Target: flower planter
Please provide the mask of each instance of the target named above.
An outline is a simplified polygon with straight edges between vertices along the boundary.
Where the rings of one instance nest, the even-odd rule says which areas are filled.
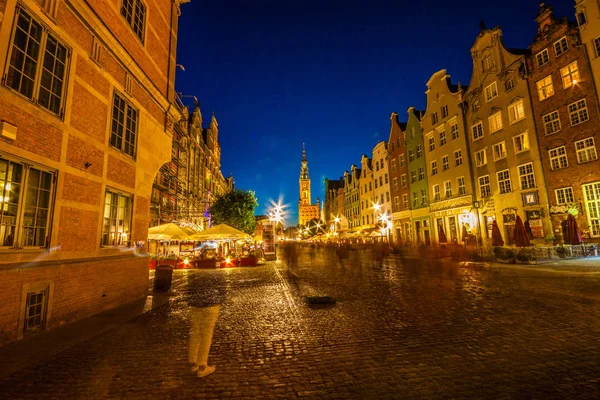
[[[196,268],[204,269],[208,268],[209,269],[213,269],[217,267],[217,260],[213,259],[202,259],[194,261],[195,267]]]
[[[256,266],[258,263],[258,258],[256,257],[244,257],[240,259],[240,266]]]

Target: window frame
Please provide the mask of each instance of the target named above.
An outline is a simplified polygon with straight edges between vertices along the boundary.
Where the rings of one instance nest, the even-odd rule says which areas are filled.
[[[461,176],[457,178],[458,194],[460,196],[462,196],[466,194],[466,181],[464,176]]]
[[[535,55],[537,67],[541,67],[549,62],[549,55],[548,48],[545,48],[539,52]]]
[[[451,139],[452,141],[459,138],[459,131],[458,124],[459,123],[455,122],[450,125],[451,134]]]
[[[568,156],[566,150],[566,146],[562,145],[564,146],[559,146],[548,150],[549,159],[550,163],[550,167],[552,171],[561,169],[568,168],[569,165],[568,160]],[[557,165],[556,169],[554,166],[555,162]],[[561,151],[562,148],[562,153]],[[564,159],[564,164],[563,162]]]
[[[535,171],[533,165],[533,161],[528,163],[524,163],[517,166],[517,170],[519,178],[520,186],[521,190],[528,190],[536,188],[537,184],[535,176]],[[527,168],[530,167],[530,170],[522,171],[522,168]],[[528,178],[531,177],[531,179]]]
[[[442,158],[442,172],[444,172],[450,169],[449,164],[449,155],[444,155]]]
[[[565,35],[553,43],[553,47],[555,52],[555,57],[559,57],[561,55],[565,53],[569,50],[569,45],[567,40],[566,35]],[[558,44],[562,47],[560,47],[560,53],[557,48],[557,44]],[[564,45],[563,47],[563,43],[564,41]]]
[[[140,42],[144,47],[146,44],[146,40],[147,34],[148,8],[147,4],[142,0],[120,0],[121,5],[119,8],[119,15],[124,19],[126,24],[134,35]],[[140,31],[141,36],[136,32],[135,23],[134,19],[136,6],[139,2],[144,8],[144,17],[142,22],[141,33]],[[125,7],[125,1],[132,1],[132,14],[131,21],[128,21],[127,16],[122,14]]]
[[[536,89],[538,93],[538,97],[539,101],[543,101],[551,97],[555,94],[553,87],[553,80],[551,74],[537,81],[536,82]],[[549,83],[545,81],[549,79]]]
[[[478,182],[480,191],[480,195],[482,198],[486,198],[491,196],[491,184],[490,175],[489,174],[482,176],[478,177]],[[483,187],[484,188],[486,188],[486,192],[484,193]],[[486,183],[485,178],[487,178],[487,182]]]
[[[569,116],[570,125],[573,126],[579,125],[588,121],[589,121],[589,110],[588,112],[586,97],[578,100],[574,102],[567,105],[567,109]],[[577,122],[573,124],[573,116],[577,116]],[[576,107],[572,111],[572,106]],[[579,105],[583,102],[583,106]],[[585,115],[585,119],[581,118]]]
[[[440,201],[441,199],[440,185],[438,184],[436,184],[432,186],[433,200],[436,201]]]
[[[525,131],[521,133],[514,136],[513,137],[513,143],[515,151],[515,154],[517,154],[531,150],[529,138],[528,131]],[[525,140],[521,139],[521,145],[526,142],[526,146],[521,149],[518,148],[517,141],[517,140],[521,138],[524,138]]]
[[[492,145],[493,160],[496,161],[506,158],[507,158],[507,150],[505,141],[501,141]],[[501,154],[497,156],[496,153],[496,148],[497,146],[501,146],[504,150],[503,154]]]
[[[490,133],[494,133],[499,131],[503,129],[503,122],[502,115],[501,111],[496,111],[488,117],[488,121],[489,131]]]
[[[459,166],[463,165],[462,150],[463,149],[458,149],[454,151],[455,165],[455,167],[459,167]]]
[[[509,169],[503,169],[505,170],[497,171],[496,173],[497,177],[497,181],[499,190],[499,194],[505,194],[513,192],[512,187],[510,173]],[[506,176],[504,176],[504,173],[506,173]],[[502,180],[500,174],[502,174]]]
[[[560,120],[560,115],[558,110],[555,110],[551,112],[543,115],[542,117],[542,121],[544,125],[545,133],[545,135],[551,135],[561,131],[562,128]],[[556,125],[558,126],[558,129],[554,130],[553,131],[549,133],[548,131],[548,127],[551,126],[553,130]],[[556,115],[556,119],[549,119],[552,118],[555,113]]]
[[[493,83],[485,87],[484,92],[486,100],[486,102],[489,102],[495,98],[498,97],[498,90],[496,81],[493,82]],[[488,89],[490,89],[490,91],[488,94]]]
[[[487,165],[487,147],[483,149],[475,152],[475,163],[476,167],[480,167],[486,165]],[[483,154],[483,158],[482,161],[484,162],[479,163],[479,162],[481,159],[481,157],[479,157],[479,154]]]
[[[453,197],[452,192],[452,187],[451,183],[453,183],[449,180],[444,182],[445,198],[448,199]]]
[[[110,147],[135,160],[137,159],[137,149],[139,136],[140,118],[140,109],[135,106],[127,97],[115,89],[113,92],[113,100],[110,121],[110,125],[108,143]],[[115,101],[118,97],[124,103],[123,116],[123,120],[121,124],[122,128],[121,144],[120,148],[113,144],[113,135],[117,135],[113,130],[115,119],[115,107],[116,109]],[[126,137],[129,114],[129,110],[133,110],[136,114],[134,138],[134,142],[132,146],[133,150],[132,155],[125,151],[125,147],[127,143]]]
[[[579,68],[577,60],[574,61],[559,69],[559,71],[563,87],[563,89],[568,89],[575,86],[579,82],[580,76],[579,72]],[[574,71],[571,66],[575,65]],[[565,83],[565,79],[567,79],[568,83]],[[565,75],[565,69],[567,72]]]
[[[561,205],[565,204],[574,203],[574,196],[573,189],[571,186],[567,187],[558,188],[554,190],[555,194],[555,197],[557,205]],[[563,199],[564,197],[564,201],[561,201],[559,194],[561,192]],[[568,196],[570,196],[571,201],[567,201]]]
[[[434,160],[430,162],[431,168],[431,176],[434,176],[438,174],[438,171],[437,160]]]
[[[523,99],[519,99],[510,104],[508,107],[509,124],[511,125],[522,120],[526,118],[524,107],[524,103]],[[520,114],[519,112],[520,109]]]
[[[582,164],[593,161],[597,160],[598,158],[597,150],[595,144],[595,140],[593,136],[591,136],[575,142],[574,143],[576,154],[578,164]],[[588,153],[589,149],[593,149],[594,158],[588,157]],[[585,154],[586,160],[582,161],[581,160],[580,154]],[[578,148],[578,143],[584,143],[585,147]],[[591,141],[592,145],[590,146],[587,145],[586,141]]]

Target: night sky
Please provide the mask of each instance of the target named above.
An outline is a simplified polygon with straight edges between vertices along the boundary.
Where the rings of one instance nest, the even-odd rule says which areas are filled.
[[[432,73],[446,67],[454,82],[469,83],[472,66],[470,49],[479,31],[479,22],[483,19],[487,28],[502,25],[505,46],[527,48],[535,34],[535,19],[540,2],[532,0],[479,1],[465,0],[459,2],[425,1],[410,2],[367,0],[361,2],[329,0],[315,1],[215,0],[211,1],[193,0],[182,7],[177,58],[186,71],[177,70],[176,89],[186,95],[196,95],[200,101],[206,127],[214,110],[219,124],[219,138],[222,149],[222,172],[226,176],[233,172],[236,188],[255,190],[259,203],[257,214],[263,214],[270,201],[283,196],[283,202],[288,205],[287,225],[297,225],[298,182],[302,145],[305,141],[314,202],[317,196],[324,197],[323,178],[338,179],[353,163],[359,166],[362,153],[370,156],[374,144],[389,137],[391,111],[398,112],[404,122],[408,106],[425,107],[425,86]],[[556,15],[573,18],[575,1],[563,0],[548,3],[554,6]]]

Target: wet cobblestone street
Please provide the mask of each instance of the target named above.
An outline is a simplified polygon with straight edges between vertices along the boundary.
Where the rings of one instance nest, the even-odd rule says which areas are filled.
[[[176,294],[166,304],[64,351],[43,362],[25,368],[0,381],[0,399],[106,399],[269,398],[383,399],[388,398],[600,398],[600,274],[593,272],[580,273],[523,266],[508,268],[481,264],[408,261],[390,257],[381,266],[371,261],[367,253],[353,253],[353,258],[341,264],[321,251],[312,263],[307,253],[300,254],[299,265],[290,271],[284,262],[270,262],[259,267],[230,269],[175,271]],[[199,300],[221,304],[208,361],[217,371],[203,379],[191,374],[188,362],[191,304]],[[330,295],[338,301],[334,306],[308,306],[306,296]]]

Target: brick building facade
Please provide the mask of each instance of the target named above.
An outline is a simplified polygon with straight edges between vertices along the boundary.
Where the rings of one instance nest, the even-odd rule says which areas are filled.
[[[182,1],[160,0],[149,3],[138,0],[73,0],[68,2],[49,0],[0,0],[0,65],[3,74],[0,89],[0,189],[3,199],[0,215],[0,278],[5,283],[0,295],[0,344],[79,319],[144,296],[148,286],[147,259],[138,255],[145,252],[152,182],[160,166],[169,159],[174,121],[179,118],[177,109],[172,107],[178,18]]]
[[[410,190],[408,184],[408,167],[406,161],[406,141],[405,132],[408,124],[399,122],[398,114],[393,112],[390,117],[391,125],[388,143],[388,155],[387,159],[390,178],[390,187],[392,212],[393,234],[393,238],[395,242],[406,242],[408,239],[408,230],[403,232],[404,223],[408,222],[410,225],[410,209],[404,209],[403,199],[408,199],[410,195]]]

